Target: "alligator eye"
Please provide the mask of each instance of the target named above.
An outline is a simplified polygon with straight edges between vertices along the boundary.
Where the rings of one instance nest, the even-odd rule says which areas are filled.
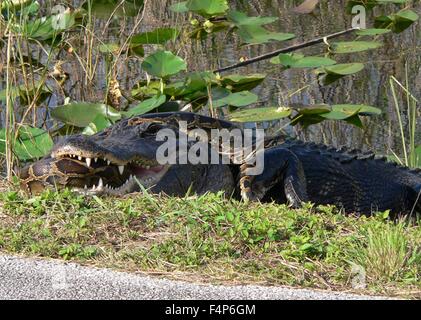
[[[156,135],[158,131],[162,129],[163,128],[162,124],[156,123],[151,123],[148,127],[142,134],[145,135]]]

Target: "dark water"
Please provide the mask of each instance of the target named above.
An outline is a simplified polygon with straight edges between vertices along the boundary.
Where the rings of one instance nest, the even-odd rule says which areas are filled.
[[[336,146],[345,145],[366,149],[374,149],[382,153],[387,153],[391,150],[397,151],[401,150],[398,132],[398,124],[389,84],[390,75],[405,83],[405,65],[407,63],[409,83],[413,95],[419,100],[421,99],[421,26],[419,22],[399,35],[389,34],[379,39],[384,39],[384,47],[367,53],[348,55],[336,55],[335,60],[342,62],[367,62],[364,70],[351,77],[346,77],[328,86],[321,86],[317,81],[315,74],[307,70],[292,70],[280,72],[280,68],[265,61],[235,70],[247,73],[261,72],[268,73],[268,79],[255,91],[259,96],[261,106],[286,105],[294,102],[307,104],[320,103],[336,104],[343,103],[367,104],[382,108],[383,115],[364,119],[365,129],[361,130],[343,122],[331,121],[310,127],[306,132],[298,127],[293,129],[294,133],[305,139],[332,144]],[[345,1],[322,1],[321,6],[314,16],[293,14],[290,9],[300,1],[281,1],[236,1],[238,8],[246,11],[251,15],[278,16],[279,20],[273,24],[273,29],[296,34],[296,39],[286,42],[240,48],[238,44],[231,39],[208,41],[202,48],[182,50],[192,59],[191,63],[197,71],[202,68],[227,65],[237,62],[240,56],[251,57],[275,50],[279,48],[343,30],[351,27],[351,17],[344,12]],[[302,51],[309,54],[323,52],[322,45]],[[417,140],[421,143],[421,127],[417,132]],[[421,4],[415,5],[415,11],[421,13]],[[408,122],[403,113],[404,122]],[[401,105],[406,109],[405,104]]]
[[[364,119],[365,129],[359,129],[340,121],[327,121],[304,130],[298,127],[288,127],[287,131],[304,139],[332,144],[336,146],[346,145],[363,149],[373,149],[381,153],[388,153],[392,150],[399,153],[401,149],[398,124],[389,85],[390,75],[405,83],[405,65],[407,65],[410,90],[421,102],[421,23],[419,22],[401,34],[389,34],[380,38],[384,40],[384,46],[376,50],[360,54],[335,56],[337,62],[367,62],[364,70],[353,76],[348,76],[326,87],[319,84],[314,73],[310,70],[298,70],[280,71],[279,67],[264,61],[232,71],[236,73],[267,73],[268,77],[255,91],[259,97],[258,106],[275,106],[296,103],[312,104],[317,103],[337,104],[342,103],[369,104],[383,109],[383,115]],[[296,38],[287,42],[241,47],[239,42],[235,38],[221,34],[212,35],[205,41],[200,42],[186,41],[171,48],[187,61],[190,71],[208,70],[238,62],[241,56],[252,57],[293,44],[346,29],[351,26],[351,16],[347,15],[344,9],[346,0],[322,1],[314,16],[294,14],[291,9],[302,1],[267,0],[263,1],[253,0],[251,1],[230,1],[231,6],[246,11],[250,15],[276,16],[280,19],[269,27],[276,31],[296,33]],[[70,35],[67,40],[77,49],[78,59],[74,53],[62,52],[56,57],[64,62],[63,68],[70,76],[62,90],[58,90],[46,104],[51,107],[63,103],[65,97],[69,96],[72,100],[103,101],[105,92],[106,64],[101,55],[92,54],[87,49],[86,43],[89,39],[83,33]],[[168,8],[170,4],[178,1],[166,0],[148,1],[146,13],[135,33],[163,26],[181,26],[189,23],[185,15],[172,13]],[[105,20],[96,21],[94,30],[95,34],[94,40],[97,48],[99,39],[103,42],[112,41],[123,42],[125,38],[133,29],[133,21],[128,18],[111,20],[108,26]],[[141,69],[139,59],[123,57],[118,62],[114,73],[122,88],[128,91],[135,82],[146,77]],[[315,54],[325,52],[322,45],[303,50],[303,54]],[[86,78],[84,70],[88,68],[87,60],[92,60],[92,77],[91,81]],[[414,10],[421,14],[421,5],[418,0]],[[421,128],[417,133],[417,142],[421,144]],[[39,52],[35,51],[30,53],[35,57]],[[405,112],[402,115],[406,127]],[[4,82],[4,70],[2,70],[2,79]],[[38,112],[45,113],[42,107]],[[78,1],[69,1],[76,5]]]

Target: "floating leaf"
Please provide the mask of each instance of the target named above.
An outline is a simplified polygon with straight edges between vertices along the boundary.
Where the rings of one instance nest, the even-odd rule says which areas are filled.
[[[231,121],[242,122],[256,122],[271,121],[280,119],[285,118],[291,115],[291,109],[289,108],[266,107],[264,108],[256,108],[237,111],[230,114],[228,116]]]
[[[216,76],[212,72],[208,72],[194,72],[187,75],[184,81],[181,86],[176,83],[171,84],[164,89],[164,93],[172,95],[170,96],[175,96],[179,99],[183,99],[187,96],[189,96],[188,100],[195,98],[193,97],[207,96],[208,92],[207,91],[208,84],[209,85],[216,81]],[[193,94],[193,96],[189,95]]]
[[[43,157],[49,152],[53,145],[53,141],[48,132],[42,129],[30,127],[31,126],[24,125],[19,128],[18,135],[16,140],[12,142],[12,147],[13,151],[17,156],[21,160],[25,161],[30,159]],[[3,154],[5,153],[6,143],[6,134],[5,129],[0,129],[0,153]]]
[[[132,97],[133,97],[138,100],[145,100],[145,97],[151,97],[160,93],[161,87],[161,81],[157,80],[145,81],[147,80],[141,80],[132,87],[131,93]]]
[[[399,33],[410,27],[413,23],[417,21],[419,18],[418,14],[413,11],[409,9],[406,9],[394,14],[387,16],[382,16],[376,17],[374,24],[375,28],[389,28],[391,27],[394,32]]]
[[[346,119],[355,115],[360,111],[361,107],[357,106],[347,105],[335,105],[331,107],[333,108],[330,112],[320,115],[324,118],[332,120],[342,120]]]
[[[272,32],[263,28],[262,25],[273,22],[277,20],[277,18],[271,17],[248,17],[245,13],[237,11],[230,11],[227,17],[238,28],[237,32],[244,42],[254,44],[264,43],[273,40],[279,41],[283,41],[291,39],[295,37],[295,34],[285,33]]]
[[[345,42],[336,42],[332,43],[332,46],[334,53],[349,53],[360,52],[364,51],[378,48],[383,45],[379,42],[369,41],[353,41],[347,42],[343,41]]]
[[[381,114],[381,110],[377,108],[371,106],[358,104],[341,104],[337,105],[332,105],[332,111],[328,113],[322,114],[321,116],[328,119],[339,120],[343,120],[352,117],[357,114],[364,115],[368,115],[370,114],[377,115]]]
[[[248,91],[242,91],[240,92],[232,93],[227,96],[220,99],[213,100],[213,106],[216,107],[221,107],[227,105],[233,106],[236,107],[240,107],[248,105],[257,102],[258,98],[258,96]]]
[[[124,113],[125,117],[130,117],[136,115],[141,115],[150,111],[158,107],[164,103],[166,102],[166,96],[164,95],[158,95],[143,101],[141,103],[134,107],[130,109],[126,112]]]
[[[142,63],[142,68],[147,72],[152,75],[162,78],[175,74],[182,70],[186,70],[187,66],[185,61],[181,58],[173,54],[172,52],[159,50],[154,53],[146,58]]]
[[[324,84],[327,85],[343,77],[343,76],[350,75],[356,73],[360,71],[365,67],[362,63],[348,63],[346,64],[339,64],[331,66],[324,67],[323,69],[326,74],[326,76],[324,80]]]
[[[356,34],[359,36],[374,36],[383,34],[391,32],[391,30],[389,29],[371,28],[369,29],[363,29],[356,31]]]
[[[232,10],[228,14],[228,19],[234,23],[237,27],[244,26],[254,25],[255,26],[259,26],[271,23],[279,19],[276,17],[261,17],[259,16],[255,17],[251,17],[247,16],[244,12]]]
[[[320,114],[328,112],[332,110],[330,106],[326,104],[321,104],[307,105],[295,103],[289,106],[290,108],[295,110],[301,114],[302,115],[313,115]]]
[[[381,109],[372,106],[366,105],[356,105],[360,108],[359,113],[361,115],[379,115],[382,113]],[[339,105],[343,107],[345,105]]]
[[[229,86],[231,91],[234,92],[242,91],[246,90],[250,90],[254,88],[260,84],[266,78],[266,74],[251,74],[247,75],[231,74],[233,75],[229,75],[225,76],[220,80],[223,86]]]
[[[123,1],[119,0],[91,0],[85,2],[82,7],[87,11],[89,11],[89,3],[91,6],[90,10],[97,18],[108,19],[112,14],[116,17],[133,17],[139,14],[143,7],[144,1],[142,0],[127,0]]]
[[[223,87],[217,86],[215,86],[211,88],[211,92],[210,94],[214,103],[219,100],[223,98],[225,98],[231,95],[233,93],[227,89]],[[206,93],[206,97],[208,97],[207,91]],[[215,104],[214,105],[215,107]]]
[[[173,4],[169,7],[170,10],[177,13],[181,13],[188,12],[189,10],[186,5],[187,3],[187,1],[184,1],[180,2]]]
[[[310,114],[306,115],[298,114],[291,120],[290,124],[293,126],[299,124],[304,128],[306,128],[311,125],[319,123],[325,120],[324,118],[317,114]]]
[[[311,57],[313,56],[305,57],[300,54],[281,54],[271,59],[270,62],[274,64],[281,64],[289,68],[314,68],[324,66],[328,66],[336,64],[336,61],[328,58],[322,57]]]
[[[223,15],[229,9],[227,0],[188,0],[184,6],[191,11],[201,15],[205,17],[210,17],[219,15]]]
[[[350,117],[344,120],[346,122],[355,126],[359,128],[363,128],[363,125],[361,119],[358,114],[355,115]]]
[[[65,123],[78,127],[85,127],[95,120],[95,119],[99,114],[113,121],[119,120],[121,118],[121,114],[113,108],[107,105],[98,103],[80,102],[76,102],[56,107],[52,109],[51,114],[52,117]]]
[[[394,25],[395,26],[394,31],[399,33],[410,27],[413,23],[417,21],[419,18],[418,14],[413,11],[408,9],[409,10],[404,10],[399,12],[394,15],[395,18]]]
[[[324,67],[323,69],[325,73],[327,73],[326,77],[324,81],[326,85],[331,83],[335,81],[344,76],[349,75],[356,73],[360,71],[364,68],[364,64],[360,63],[348,63],[346,64],[339,64],[331,66]]]
[[[131,39],[131,45],[148,44],[163,44],[171,40],[175,40],[179,34],[179,30],[172,28],[158,28],[151,31],[138,34],[134,35]]]

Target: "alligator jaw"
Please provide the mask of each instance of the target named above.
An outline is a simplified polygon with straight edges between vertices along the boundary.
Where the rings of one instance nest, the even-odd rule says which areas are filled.
[[[138,191],[140,191],[142,187],[146,189],[150,188],[157,184],[167,172],[170,166],[156,166],[148,169],[140,167],[135,168],[128,178],[124,183],[117,187],[112,187],[108,185],[104,185],[102,178],[99,178],[97,185],[94,184],[92,187],[78,188],[73,188],[72,190],[82,194],[89,195],[112,195],[119,196]]]
[[[113,155],[104,156],[100,154],[95,154],[81,150],[72,150],[72,153],[67,153],[60,149],[59,152],[52,153],[53,162],[59,163],[62,161],[70,161],[80,167],[84,167],[91,172],[91,179],[86,179],[83,183],[83,175],[74,174],[72,178],[82,179],[82,181],[72,183],[72,190],[84,194],[97,195],[101,194],[114,195],[122,195],[140,190],[141,186],[145,188],[149,188],[157,184],[169,169],[169,165],[161,165],[155,161],[140,157],[127,161],[122,159],[118,159]],[[66,174],[71,175],[73,171],[69,170]]]

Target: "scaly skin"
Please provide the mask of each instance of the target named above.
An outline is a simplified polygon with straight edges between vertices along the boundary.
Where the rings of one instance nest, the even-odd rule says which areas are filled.
[[[210,129],[237,129],[236,124],[190,113],[175,112],[144,115],[124,120],[92,136],[76,135],[68,137],[55,145],[50,155],[23,169],[20,174],[22,180],[21,187],[30,192],[36,193],[51,185],[74,188],[80,192],[99,194],[122,195],[147,188],[152,192],[180,196],[190,192],[199,194],[220,191],[248,200],[273,201],[280,203],[288,203],[297,208],[304,202],[310,201],[316,204],[334,204],[348,213],[367,214],[390,209],[394,213],[420,212],[418,199],[421,189],[421,177],[417,171],[398,166],[372,154],[364,154],[357,151],[337,150],[326,146],[286,139],[282,136],[272,137],[265,140],[264,159],[264,170],[262,174],[255,176],[246,175],[247,164],[192,164],[160,165],[155,158],[157,149],[164,143],[156,140],[156,133],[162,129],[170,129],[180,135],[179,120],[187,121],[187,132],[191,133],[193,129],[203,129],[210,137]],[[209,150],[215,149],[215,144],[208,144]],[[193,145],[189,142],[188,149]]]

